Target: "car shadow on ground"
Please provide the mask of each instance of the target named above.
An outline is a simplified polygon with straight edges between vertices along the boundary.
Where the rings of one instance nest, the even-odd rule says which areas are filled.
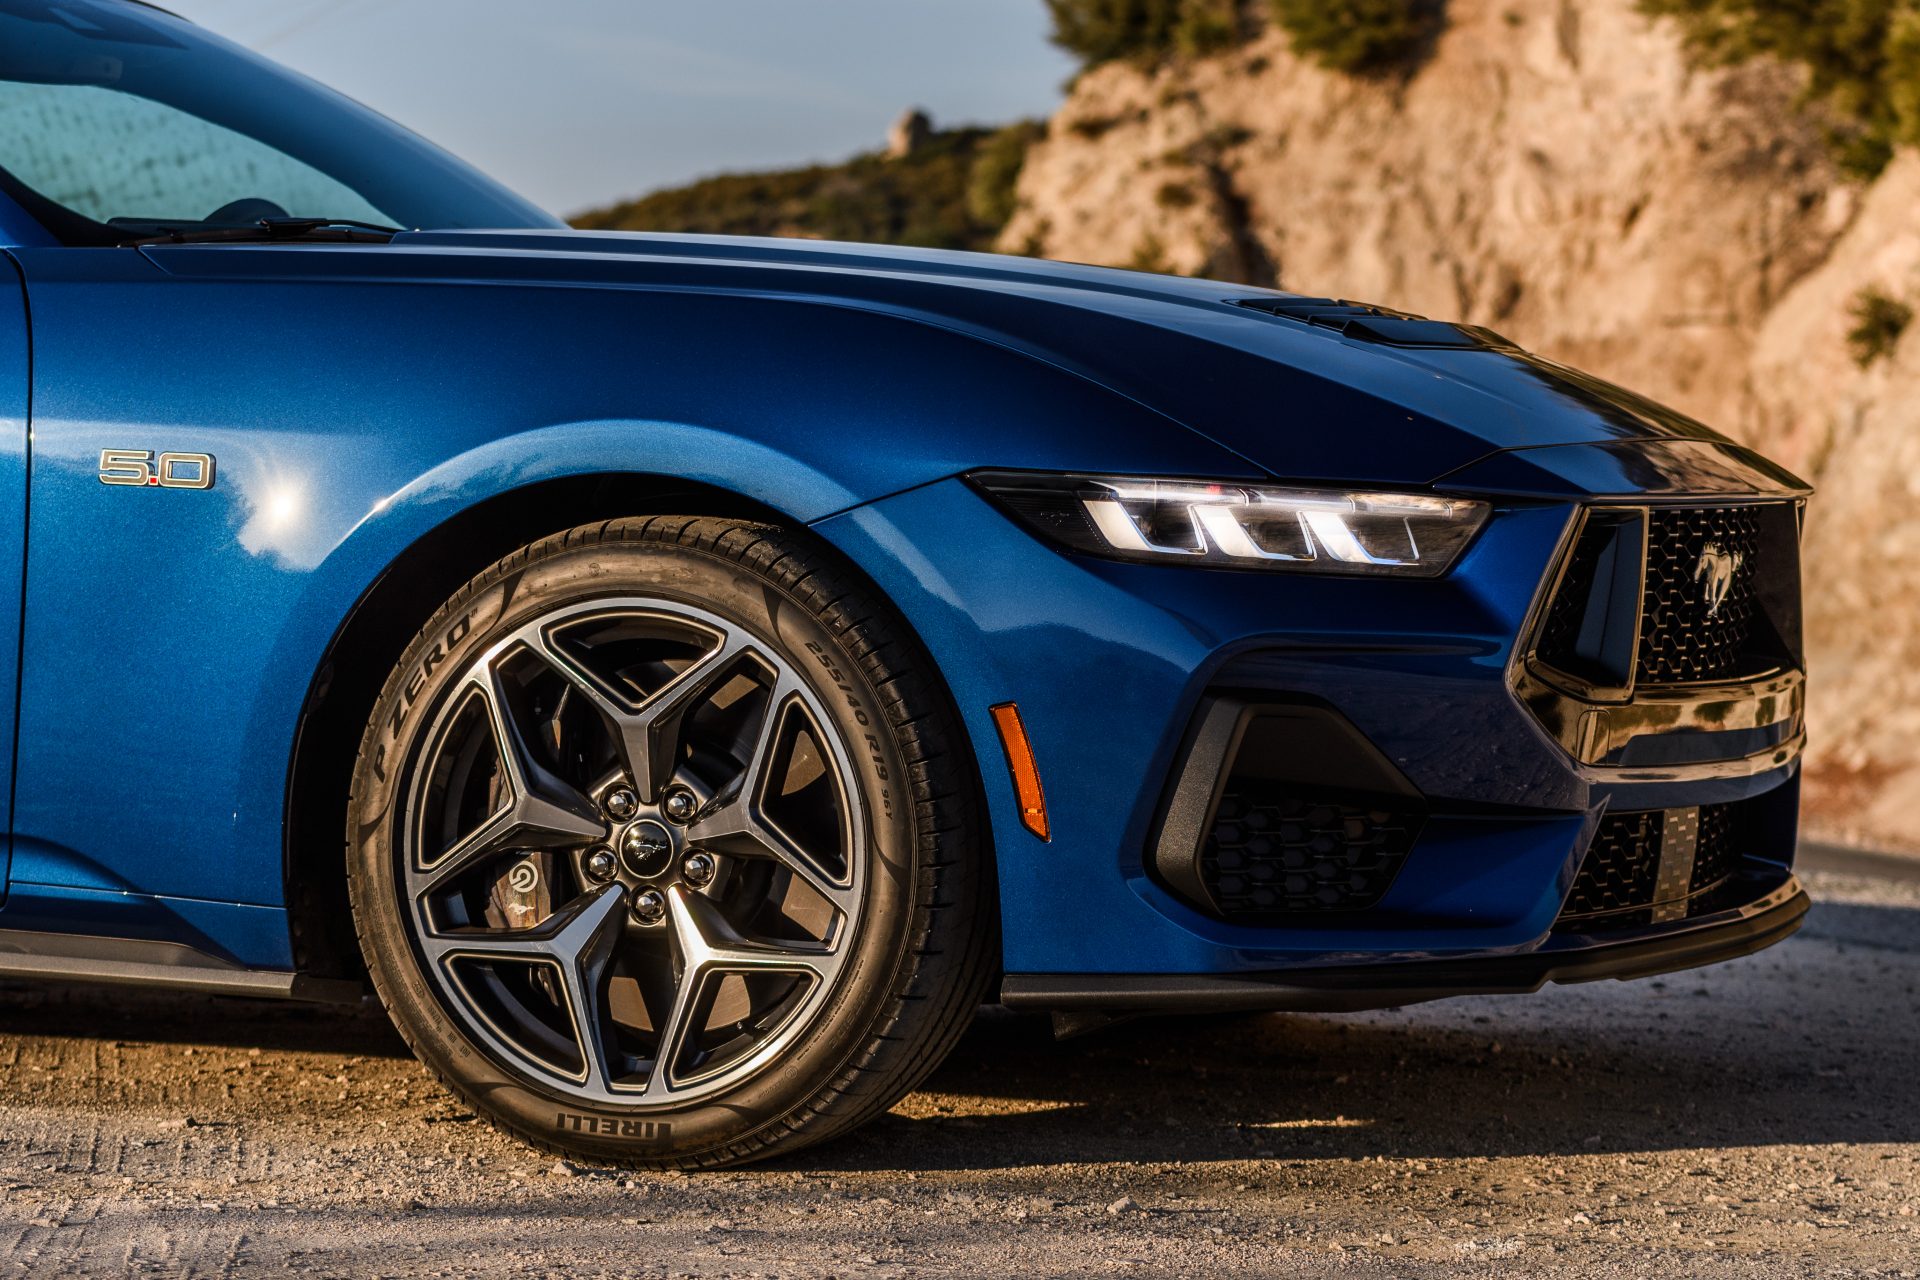
[[[291,1053],[322,1053],[406,1059],[412,1054],[383,1011],[370,999],[357,1006],[321,1005],[169,992],[7,982],[0,983],[0,1036],[71,1037],[186,1044]]]
[[[1635,982],[1548,989],[1534,996],[1473,998],[1360,1016],[1287,1015],[1141,1020],[1059,1043],[1041,1017],[985,1016],[914,1100],[850,1140],[798,1158],[855,1169],[983,1168],[1082,1162],[1229,1161],[1250,1158],[1402,1158],[1621,1153],[1779,1144],[1908,1143],[1920,1140],[1920,1109],[1913,1105],[1915,1068],[1920,1062],[1920,910],[1843,904],[1815,906],[1804,938],[1725,966]]]
[[[850,1137],[781,1162],[793,1168],[858,1171],[983,1170],[1080,1163],[1451,1157],[1634,1152],[1769,1145],[1920,1142],[1920,1109],[1911,1106],[1920,1035],[1920,910],[1842,904],[1817,906],[1803,935],[1763,954],[1720,967],[1643,981],[1551,989],[1532,997],[1476,998],[1371,1014],[1163,1018],[1123,1023],[1081,1038],[1056,1042],[1046,1018],[986,1010],[948,1062],[893,1112]],[[0,1036],[75,1037],[405,1060],[409,1053],[378,1007],[319,1007],[172,994],[0,986]]]

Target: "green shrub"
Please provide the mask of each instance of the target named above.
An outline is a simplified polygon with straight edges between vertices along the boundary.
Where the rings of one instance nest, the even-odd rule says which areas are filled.
[[[1430,46],[1444,24],[1443,0],[1270,0],[1274,18],[1289,35],[1292,48],[1331,69],[1352,74],[1376,74],[1408,66]]]
[[[1211,128],[1203,140],[1207,147],[1217,154],[1226,152],[1243,145],[1253,139],[1255,135],[1253,131],[1245,126],[1233,123],[1224,123]]]
[[[1090,65],[1131,57],[1156,57],[1171,50],[1183,0],[1046,0],[1052,23],[1052,40]]]
[[[968,191],[969,209],[976,223],[997,229],[1009,222],[1017,207],[1015,188],[1029,149],[1044,133],[1044,126],[1035,121],[1023,121],[997,131],[984,144],[973,162]]]
[[[1873,176],[1883,168],[1896,145],[1920,143],[1920,7],[1911,0],[1639,0],[1644,13],[1678,19],[1688,48],[1703,61],[1730,65],[1758,56],[1771,56],[1804,67],[1808,74],[1806,97],[1829,112],[1831,137],[1841,164],[1859,176]]]
[[[1046,0],[1052,23],[1052,40],[1090,65],[1126,58],[1154,61],[1174,53],[1199,56],[1235,46],[1246,37],[1241,18],[1241,0]]]
[[[1171,211],[1188,209],[1197,203],[1197,196],[1189,184],[1181,182],[1168,182],[1161,185],[1155,193],[1155,202],[1161,208]]]
[[[1907,144],[1920,143],[1920,5],[1902,10],[1890,21],[1885,45],[1888,106],[1894,121],[1893,137],[1896,141]]]
[[[1053,26],[1053,40],[1089,65],[1121,59],[1153,62],[1172,55],[1201,56],[1242,45],[1251,31],[1245,10],[1252,0],[1046,0]],[[1335,70],[1368,75],[1405,66],[1428,46],[1443,24],[1444,0],[1267,0],[1274,19],[1290,33],[1295,48]]]
[[[1848,335],[1848,342],[1857,364],[1863,369],[1892,352],[1914,317],[1913,307],[1874,288],[1860,291],[1853,301],[1850,312],[1855,322]]]
[[[845,163],[771,172],[723,175],[577,215],[573,223],[583,229],[664,231],[744,235],[791,235],[941,248],[990,249],[1013,209],[1013,185],[1039,124],[1027,123],[1000,130],[963,129],[940,132],[906,156],[891,160],[878,152],[860,155]]]
[[[1181,53],[1190,56],[1201,56],[1236,46],[1244,40],[1245,34],[1241,21],[1239,0],[1183,0],[1174,31],[1175,48]]]

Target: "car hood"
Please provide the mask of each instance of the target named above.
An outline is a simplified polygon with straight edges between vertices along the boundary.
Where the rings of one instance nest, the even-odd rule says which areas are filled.
[[[1254,308],[1300,311],[1290,295],[1228,284],[1004,256],[797,240],[615,233],[517,232],[412,232],[395,238],[394,248],[458,256],[461,274],[527,282],[552,280],[583,286],[678,288],[794,298],[878,310],[967,333],[1062,367],[1139,402],[1282,479],[1424,484],[1505,449],[1683,439],[1722,441],[1705,426],[1632,393],[1527,353],[1491,333],[1448,325],[1344,322],[1339,316],[1304,319]]]

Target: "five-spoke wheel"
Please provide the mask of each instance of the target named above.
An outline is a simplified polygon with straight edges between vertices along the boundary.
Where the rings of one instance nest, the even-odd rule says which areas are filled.
[[[957,1034],[990,966],[991,924],[977,858],[961,856],[974,789],[962,759],[947,746],[951,713],[924,672],[888,665],[918,656],[885,610],[799,539],[758,525],[629,521],[548,539],[475,580],[424,629],[384,690],[363,746],[350,839],[355,909],[375,983],[425,1059],[485,1111],[529,1137],[586,1154],[635,1161],[726,1163],[835,1131],[898,1096]]]
[[[611,597],[549,611],[496,641],[471,661],[432,726],[408,797],[403,852],[409,910],[434,982],[476,1036],[526,1067],[593,1097],[659,1105],[715,1092],[777,1055],[782,1040],[802,1033],[842,965],[862,911],[864,822],[849,752],[812,690],[771,645],[702,607],[650,598]]]

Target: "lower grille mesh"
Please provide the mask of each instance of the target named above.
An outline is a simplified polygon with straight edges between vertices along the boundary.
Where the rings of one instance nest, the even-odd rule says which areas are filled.
[[[1666,908],[1662,918],[1677,919],[1719,909],[1723,895],[1717,893],[1739,870],[1748,840],[1746,801],[1705,806],[1698,809],[1693,861],[1684,890],[1661,892],[1662,858],[1669,855],[1684,858],[1684,851],[1666,849],[1667,810],[1613,813],[1603,818],[1579,870],[1560,917],[1561,926],[1624,928],[1653,923],[1656,908]]]
[[[1371,802],[1309,796],[1254,782],[1233,787],[1223,796],[1201,856],[1200,874],[1221,913],[1233,917],[1366,910],[1385,895],[1412,845],[1419,823],[1418,815],[1395,812]]]
[[[1664,811],[1611,814],[1604,817],[1582,864],[1576,881],[1562,914],[1583,916],[1653,905],[1664,830]]]
[[[1741,855],[1741,830],[1739,806],[1732,804],[1703,806],[1700,811],[1699,836],[1689,892],[1697,893],[1712,889],[1727,880],[1737,870]]]

